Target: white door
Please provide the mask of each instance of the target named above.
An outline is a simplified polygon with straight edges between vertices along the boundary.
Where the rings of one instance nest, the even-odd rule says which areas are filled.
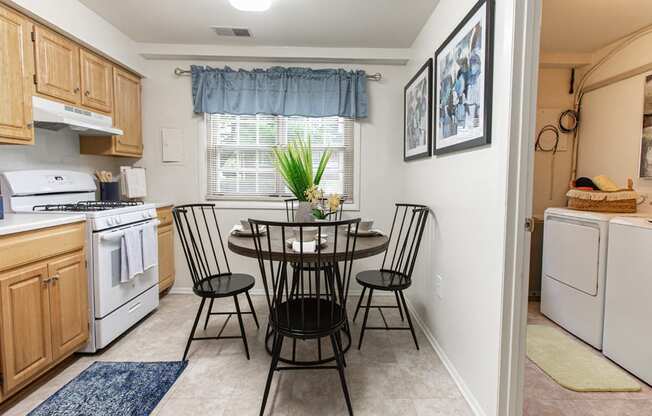
[[[548,216],[545,221],[544,230],[543,268],[544,278],[550,278],[591,296],[596,296],[598,291],[598,276],[600,241],[600,231],[597,224],[578,222],[557,217]]]

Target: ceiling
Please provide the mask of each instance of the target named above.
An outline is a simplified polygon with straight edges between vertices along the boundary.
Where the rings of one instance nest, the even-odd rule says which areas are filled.
[[[104,18],[136,42],[188,44],[298,46],[319,47],[405,48],[410,46],[436,6],[438,0],[326,0],[273,0],[272,7],[266,12],[241,12],[231,7],[227,0],[79,0],[85,5]],[[253,38],[248,39],[228,37],[219,37],[211,30],[211,26],[225,26],[251,29]]]
[[[652,24],[652,1],[648,0],[543,0],[543,9],[541,43],[542,52],[551,53],[585,53],[592,52],[644,27]]]

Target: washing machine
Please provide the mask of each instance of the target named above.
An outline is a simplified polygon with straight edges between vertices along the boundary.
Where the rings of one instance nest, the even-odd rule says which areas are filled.
[[[598,349],[602,349],[603,333],[605,285],[609,226],[609,221],[617,215],[579,211],[566,208],[548,208],[544,215],[544,232],[541,293],[541,312],[550,319],[571,333]]]
[[[652,246],[652,224],[649,219],[645,218],[615,218],[611,220],[609,228],[609,241],[606,282],[604,334],[603,353],[608,357],[647,383],[652,385],[652,331],[650,331],[652,315],[652,257],[650,253]]]

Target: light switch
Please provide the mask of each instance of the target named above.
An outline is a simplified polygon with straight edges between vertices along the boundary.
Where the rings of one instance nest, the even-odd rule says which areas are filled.
[[[162,128],[161,132],[162,148],[162,162],[166,163],[183,162],[183,153],[184,152],[182,142],[182,130],[175,128]]]

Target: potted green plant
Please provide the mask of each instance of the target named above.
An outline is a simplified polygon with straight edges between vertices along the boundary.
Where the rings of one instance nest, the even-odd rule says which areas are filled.
[[[316,193],[320,193],[319,186],[322,177],[332,153],[329,149],[325,150],[320,159],[316,169],[313,173],[313,154],[310,135],[305,140],[300,138],[290,143],[285,147],[275,147],[273,150],[274,159],[276,168],[283,178],[287,186],[300,203],[294,218],[300,222],[308,222],[314,220],[311,200],[313,200]]]

